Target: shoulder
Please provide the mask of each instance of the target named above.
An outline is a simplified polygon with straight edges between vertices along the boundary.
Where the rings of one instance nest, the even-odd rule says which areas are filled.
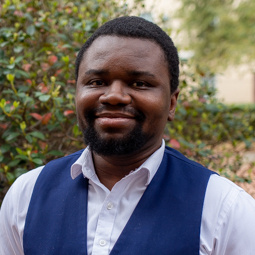
[[[240,187],[231,181],[225,178],[218,175],[212,175],[209,180],[206,193],[204,204],[204,211],[205,215],[207,215],[210,222],[214,221],[209,217],[213,217],[215,221],[218,215],[218,221],[214,225],[216,228],[225,220],[229,217],[231,213],[238,213],[237,208],[241,208],[245,211],[246,207],[247,214],[252,213],[252,217],[254,218],[255,212],[255,200],[246,192]],[[213,215],[209,212],[213,211]]]
[[[242,254],[247,255],[251,255],[255,248],[255,243],[253,243],[255,226],[255,200],[241,188],[226,178],[216,175],[211,175],[209,180],[205,197],[202,217],[201,234],[201,246],[203,251],[212,252],[217,255],[219,254],[223,255],[228,254],[231,250],[233,255]],[[201,254],[212,254],[205,252]]]
[[[38,177],[42,170],[43,170],[44,166],[41,166],[26,173],[17,178],[16,180],[10,188],[6,195],[4,200],[16,200],[16,198],[19,202],[21,198],[22,202],[23,201],[30,198],[32,192],[36,181]]]
[[[1,215],[3,212],[3,210],[10,209],[12,208],[12,212],[19,211],[24,211],[28,206],[34,186],[39,175],[44,167],[45,166],[41,166],[24,174],[17,178],[17,179],[10,188],[7,193],[4,199],[1,209]],[[20,213],[17,214],[20,215]]]
[[[29,204],[35,183],[39,175],[44,167],[42,166],[26,173],[22,175],[16,180],[7,193],[4,199],[1,207],[0,216],[0,252],[2,255],[1,251],[5,254],[23,254],[23,234],[26,216]]]

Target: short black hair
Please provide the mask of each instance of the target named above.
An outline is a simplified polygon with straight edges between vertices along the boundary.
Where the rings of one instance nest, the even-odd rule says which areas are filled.
[[[86,50],[90,47],[94,40],[101,36],[105,36],[110,35],[122,37],[128,37],[142,39],[147,39],[156,42],[160,46],[164,53],[168,66],[170,79],[171,93],[175,92],[178,86],[179,82],[179,60],[177,50],[172,40],[160,27],[155,24],[140,17],[130,16],[124,16],[109,21],[104,24],[95,31],[92,35],[85,43],[80,50],[76,59],[75,68],[76,82],[78,78],[79,67],[82,60],[84,54]]]

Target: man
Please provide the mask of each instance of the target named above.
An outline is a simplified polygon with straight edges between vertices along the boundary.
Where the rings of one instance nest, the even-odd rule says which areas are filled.
[[[156,25],[138,17],[122,17],[108,22],[96,31],[80,50],[76,63],[76,106],[79,125],[84,135],[85,144],[89,146],[84,150],[51,162],[20,177],[10,189],[2,205],[0,222],[0,247],[1,255],[14,254],[39,255],[88,254],[99,255],[110,254],[149,255],[160,254],[189,255],[202,254],[225,255],[252,255],[255,251],[255,201],[239,187],[187,158],[173,149],[166,147],[162,138],[166,123],[173,120],[178,96],[178,55],[171,39]]]

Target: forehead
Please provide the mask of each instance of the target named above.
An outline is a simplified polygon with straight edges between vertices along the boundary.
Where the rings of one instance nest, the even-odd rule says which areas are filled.
[[[87,51],[87,52],[92,50],[98,52],[99,55],[102,50],[110,50],[114,44],[115,48],[117,45],[120,49],[124,49],[132,51],[136,53],[142,53],[147,51],[147,47],[153,47],[158,49],[161,53],[163,57],[163,52],[158,44],[152,40],[141,38],[126,37],[122,36],[110,35],[103,35],[105,36],[100,36],[96,39],[93,42]]]
[[[151,40],[136,38],[113,36],[101,36],[96,39],[86,51],[83,56],[80,66],[79,70],[86,68],[97,68],[101,65],[108,65],[109,68],[115,65],[122,65],[126,68],[139,69],[147,69],[154,70],[156,73],[161,67],[161,72],[166,72],[168,76],[168,65],[165,59],[164,53],[160,46],[155,42]]]

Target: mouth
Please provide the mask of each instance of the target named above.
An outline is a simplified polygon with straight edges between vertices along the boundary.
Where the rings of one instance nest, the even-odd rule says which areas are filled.
[[[95,120],[96,124],[100,126],[102,128],[108,128],[121,129],[126,127],[131,126],[135,123],[136,120],[134,115],[128,113],[114,112],[104,112],[94,115],[96,116]]]
[[[103,113],[99,113],[95,115],[97,119],[98,118],[105,118],[114,119],[118,118],[123,119],[121,118],[126,119],[134,119],[135,117],[134,115],[130,113],[114,112],[101,112]]]
[[[141,112],[136,110],[137,109],[125,109],[121,108],[117,109],[106,109],[106,107],[99,107],[90,110],[86,112],[85,117],[86,120],[88,124],[92,126],[94,125],[98,127],[99,129],[116,130],[116,129],[120,130],[124,128],[124,129],[128,129],[135,125],[139,123],[141,124],[143,123],[145,119],[145,115]]]

